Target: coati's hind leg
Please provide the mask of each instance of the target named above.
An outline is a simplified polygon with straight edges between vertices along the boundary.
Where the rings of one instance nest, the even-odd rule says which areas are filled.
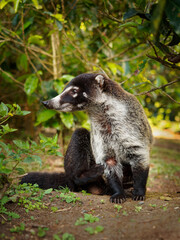
[[[100,165],[96,165],[94,159],[91,148],[90,139],[90,132],[83,128],[79,128],[81,129],[76,129],[74,133],[73,134],[66,153],[65,155],[64,164],[65,171],[67,176],[69,176],[69,184],[71,187],[71,189],[75,191],[79,189],[79,185],[82,188],[87,188],[87,184],[90,183],[95,182],[100,177],[101,177],[104,171],[104,167]]]

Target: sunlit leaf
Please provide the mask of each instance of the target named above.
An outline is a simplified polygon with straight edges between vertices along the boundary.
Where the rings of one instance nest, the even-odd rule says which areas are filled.
[[[47,121],[48,120],[53,117],[56,113],[56,111],[54,110],[48,109],[46,109],[38,113],[37,117],[36,126],[43,122]]]
[[[19,6],[20,0],[14,0],[14,6],[15,14],[17,11]]]
[[[31,95],[36,89],[38,85],[38,79],[36,75],[33,74],[31,75],[27,78],[25,83],[24,85],[24,89],[27,95]]]
[[[73,118],[73,114],[71,113],[69,113],[61,112],[60,115],[62,121],[67,128],[71,128],[72,127],[74,122]]]
[[[33,35],[28,38],[28,42],[29,44],[33,44],[41,46],[44,46],[45,44],[45,42],[42,36],[40,35]]]

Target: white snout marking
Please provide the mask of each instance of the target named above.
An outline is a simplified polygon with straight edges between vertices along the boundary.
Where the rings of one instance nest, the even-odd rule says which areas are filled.
[[[87,92],[83,92],[83,96],[86,98],[88,98],[88,97],[86,93]]]
[[[60,104],[60,101],[61,95],[59,95],[51,99],[54,110],[55,109],[59,108]]]

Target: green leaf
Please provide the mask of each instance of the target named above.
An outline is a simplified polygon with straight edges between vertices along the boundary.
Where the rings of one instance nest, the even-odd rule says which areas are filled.
[[[15,14],[17,12],[20,0],[14,0],[14,8]]]
[[[25,70],[26,73],[28,69],[28,62],[26,54],[21,54],[18,58],[16,62],[17,66],[20,71]]]
[[[47,109],[45,110],[44,110],[38,113],[37,118],[37,120],[35,126],[39,125],[39,124],[48,120],[53,117],[56,113],[56,111],[55,110]]]
[[[32,0],[32,1],[34,4],[36,8],[37,9],[41,9],[42,7],[43,6],[39,5],[38,0]]]
[[[138,11],[134,8],[131,8],[124,14],[123,19],[124,20],[126,20],[135,16],[140,12]]]
[[[23,161],[23,162],[27,163],[31,163],[35,161],[34,160],[32,156],[30,156],[26,157]]]
[[[175,0],[171,1],[173,0],[167,0],[165,8],[165,11],[170,23],[173,27],[177,35],[178,34],[180,37],[180,2]]]
[[[17,147],[21,149],[28,150],[30,146],[29,147],[29,142],[27,141],[17,140],[13,140],[13,142]]]
[[[112,62],[108,62],[107,64],[114,76],[115,74],[116,76],[117,70],[117,64],[116,64]]]
[[[25,170],[22,168],[18,168],[20,167],[16,168],[16,171],[19,172],[17,173],[21,175],[25,173]]]
[[[75,238],[72,234],[66,233],[65,232],[62,236],[62,240],[75,240]]]
[[[0,146],[8,153],[9,153],[10,149],[8,145],[3,142],[0,142]]]
[[[33,44],[41,46],[45,46],[45,42],[42,36],[40,35],[32,35],[34,36],[30,36],[28,39],[28,44]]]
[[[90,235],[94,234],[94,228],[92,227],[89,227],[85,228],[85,230],[86,231],[90,234],[92,234]]]
[[[52,14],[51,16],[57,19],[58,21],[63,22],[65,21],[63,17],[63,15],[58,13],[59,14]]]
[[[61,79],[57,79],[53,81],[53,85],[56,91],[60,94],[63,90],[65,85],[63,81]]]
[[[63,28],[63,26],[61,22],[57,20],[55,20],[55,22],[57,26],[59,31],[61,31]]]
[[[24,116],[27,115],[31,113],[31,111],[21,111],[21,112],[17,114],[16,112],[16,115]]]
[[[6,5],[7,4],[10,2],[13,2],[13,0],[1,0],[0,5],[0,9],[3,9]]]
[[[53,188],[50,188],[46,190],[45,189],[44,194],[50,194],[53,190]]]
[[[74,114],[70,113],[61,112],[60,115],[61,119],[63,123],[67,128],[71,128],[72,127],[74,122],[73,115]]]
[[[65,80],[69,82],[70,81],[74,78],[74,76],[66,74],[64,75],[59,79]]]
[[[98,233],[103,231],[104,229],[104,227],[99,225],[97,227],[96,225],[95,232],[96,233]]]
[[[32,155],[31,158],[32,156],[33,161],[39,163],[41,166],[42,164],[42,160],[40,156],[36,155]]]
[[[9,197],[5,195],[5,197],[4,195],[0,202],[1,206],[5,204],[9,201]]]
[[[17,129],[10,128],[8,124],[4,125],[3,127],[3,125],[1,126],[3,129],[3,134],[6,134],[12,132],[17,131]]]
[[[0,168],[0,173],[10,174],[12,171],[11,169],[3,167]]]
[[[38,79],[36,75],[33,74],[31,75],[27,78],[25,83],[24,85],[24,89],[27,95],[31,95],[36,89],[38,85]]]
[[[8,107],[5,105],[7,104],[5,104],[2,102],[1,101],[0,108],[0,116],[4,116],[3,117],[8,115]]]

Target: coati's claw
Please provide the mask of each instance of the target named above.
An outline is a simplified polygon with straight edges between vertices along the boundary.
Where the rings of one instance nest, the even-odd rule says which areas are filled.
[[[140,195],[136,195],[135,197],[134,195],[132,199],[135,201],[144,201],[145,200],[145,196],[143,195],[138,196]]]
[[[126,198],[124,194],[117,194],[117,193],[113,195],[110,197],[110,202],[112,203],[121,204],[126,201]]]

